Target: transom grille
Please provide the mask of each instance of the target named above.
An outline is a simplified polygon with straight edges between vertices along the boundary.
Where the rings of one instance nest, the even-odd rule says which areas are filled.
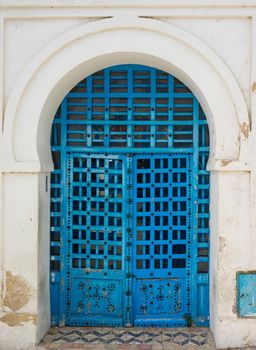
[[[109,147],[115,151],[121,148],[137,149],[141,148],[155,150],[159,149],[182,148],[189,149],[193,148],[193,116],[194,96],[185,86],[172,76],[167,73],[141,66],[137,68],[131,66],[124,71],[122,67],[111,68],[94,74],[73,88],[67,96],[65,109],[66,129],[66,147],[77,147],[85,149],[92,148],[98,149]]]

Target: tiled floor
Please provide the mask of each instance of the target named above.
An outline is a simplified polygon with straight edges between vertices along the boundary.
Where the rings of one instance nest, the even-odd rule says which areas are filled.
[[[68,327],[62,328],[51,328],[40,344],[37,348],[38,350],[45,349],[65,349],[71,350],[75,349],[114,350],[126,350],[130,349],[147,350],[169,350],[173,349],[202,350],[214,350],[215,346],[212,336],[208,328],[143,328],[96,328],[78,327],[74,328]]]

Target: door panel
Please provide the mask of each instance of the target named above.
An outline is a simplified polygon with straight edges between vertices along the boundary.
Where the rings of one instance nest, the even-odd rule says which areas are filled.
[[[133,254],[133,296],[134,324],[138,326],[160,326],[181,325],[185,324],[184,314],[190,312],[190,254],[191,246],[190,242],[191,230],[191,155],[162,154],[160,155],[135,155],[133,161],[133,181],[134,185],[133,196],[133,231],[134,235]]]
[[[68,230],[67,239],[67,282],[66,286],[67,298],[67,318],[66,323],[70,325],[123,325],[124,313],[126,298],[124,291],[126,287],[125,273],[126,269],[124,257],[126,226],[126,221],[122,219],[126,215],[127,191],[127,180],[126,157],[119,156],[74,154],[68,157],[68,202],[67,215],[68,219],[67,226]]]
[[[106,325],[165,326],[185,325],[184,314],[190,312],[190,284],[191,188],[191,156],[183,154],[138,155],[70,154],[68,158],[67,175],[67,219],[66,284],[67,314],[66,325]]]

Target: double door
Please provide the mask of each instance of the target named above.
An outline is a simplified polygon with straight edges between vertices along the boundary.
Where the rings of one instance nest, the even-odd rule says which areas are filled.
[[[67,180],[65,227],[65,276],[66,324],[86,326],[94,325],[117,326],[179,326],[186,324],[184,315],[190,313],[191,297],[191,225],[193,214],[191,203],[191,155],[183,153],[157,154],[114,154],[70,153],[67,158]]]

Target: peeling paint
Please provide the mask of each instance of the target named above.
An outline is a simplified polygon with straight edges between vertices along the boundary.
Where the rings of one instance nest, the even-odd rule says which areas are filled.
[[[231,305],[232,309],[232,313],[236,316],[238,316],[238,285],[237,276],[236,278],[236,282],[234,286],[233,292],[235,297],[233,301],[233,304]]]
[[[221,164],[222,166],[226,166],[232,162],[232,160],[221,160]]]
[[[8,307],[13,311],[17,311],[18,310],[28,303],[29,300],[31,295],[31,290],[29,286],[25,280],[20,276],[17,276],[13,275],[10,271],[6,271],[6,292],[4,300],[4,304]]]
[[[235,315],[237,315],[237,310],[236,312],[237,309],[235,304],[233,304],[232,309],[232,313]]]
[[[244,136],[246,138],[250,137],[249,136],[250,127],[247,123],[243,122],[244,123],[240,124],[240,128],[241,132]]]
[[[226,246],[225,238],[223,236],[219,236],[219,251],[221,254],[224,250]]]
[[[37,315],[29,313],[9,313],[4,316],[0,318],[0,321],[6,324],[11,327],[20,326],[24,325],[26,323],[30,322],[35,325],[37,322]]]

